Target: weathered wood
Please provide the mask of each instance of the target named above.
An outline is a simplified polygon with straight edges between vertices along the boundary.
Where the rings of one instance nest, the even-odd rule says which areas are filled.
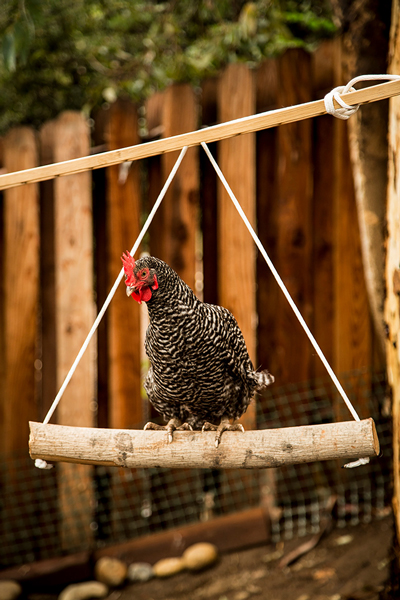
[[[128,302],[124,287],[120,286],[108,310],[108,363],[109,373],[108,386],[109,396],[108,401],[109,425],[114,428],[134,427],[142,422],[142,409],[140,396],[131,392],[140,390],[140,306],[135,302]],[[110,289],[121,268],[121,254],[123,250],[130,250],[139,233],[140,213],[140,178],[139,163],[133,162],[128,171],[124,171],[128,165],[114,166],[107,169],[107,204],[106,208],[107,222],[108,272],[108,289]],[[113,104],[109,111],[108,125],[105,133],[108,146],[111,149],[140,143],[137,128],[137,110],[131,102],[119,100]],[[138,398],[135,403],[132,398]]]
[[[215,432],[174,432],[173,443],[168,443],[166,432],[158,431],[97,429],[30,422],[31,431],[29,445],[31,458],[41,458],[47,461],[62,461],[132,468],[139,467],[196,468],[261,468],[339,458],[348,459],[379,455],[379,444],[373,420],[367,419],[359,422],[354,421],[256,431],[236,432],[224,432],[219,448],[215,448]]]
[[[56,307],[57,383],[60,387],[76,356],[94,319],[92,252],[92,217],[91,174],[87,172],[55,180],[54,184]],[[60,529],[62,544],[65,549],[75,547],[82,534],[82,527],[89,540],[92,534],[90,527],[92,504],[92,486],[90,476],[82,471],[80,488],[75,483],[80,466],[62,465],[59,475],[59,502],[61,518]],[[90,349],[83,357],[70,383],[58,408],[58,422],[79,426],[91,426],[94,422],[94,387],[95,383],[94,354]],[[54,158],[59,161],[88,154],[90,148],[88,126],[81,113],[66,111],[57,120],[54,135]],[[76,501],[87,507],[87,512],[78,524],[72,517],[71,488],[75,490]]]
[[[196,238],[198,223],[199,171],[198,160],[198,148],[190,148],[187,153],[168,191],[156,217],[162,222],[162,253],[159,257],[167,262],[195,292]],[[198,127],[198,106],[197,99],[192,88],[189,84],[177,84],[169,87],[165,92],[162,115],[163,133],[166,137],[193,130]],[[163,181],[167,179],[178,157],[177,152],[163,154],[161,158],[162,173]]]
[[[62,383],[80,348],[93,321],[94,315],[92,258],[92,217],[91,176],[89,172],[56,180],[54,189],[55,197],[55,253],[58,367],[57,372],[58,387]],[[89,350],[82,359],[78,368],[64,395],[64,400],[58,408],[59,422],[89,426],[94,422],[92,400],[94,396],[94,366],[93,355]],[[89,131],[85,120],[80,113],[68,111],[61,115],[57,121],[54,137],[54,157],[60,162],[68,157],[84,155],[89,151]],[[81,397],[85,397],[86,402],[82,404]]]
[[[218,274],[217,269],[218,243],[217,175],[206,153],[202,151],[200,155],[201,188],[200,192],[201,214],[201,227],[203,239],[203,300],[208,303],[218,304]],[[217,123],[217,100],[218,78],[209,78],[202,83],[201,106],[201,114],[203,127]],[[211,153],[216,157],[217,144],[213,143],[208,146]]]
[[[333,167],[335,119],[331,119],[329,115],[325,115],[313,121],[313,148],[312,163],[313,167],[312,234],[313,241],[312,248],[312,330],[315,337],[329,363],[333,365],[333,316],[334,312],[333,229],[334,197],[334,171]],[[313,54],[312,59],[314,93],[320,95],[334,87],[334,65],[335,55],[333,46],[331,41],[323,43]],[[320,360],[312,360],[310,376],[315,377],[326,377],[326,369]]]
[[[336,119],[334,125],[334,228],[333,232],[334,238],[334,358],[333,367],[336,373],[343,373],[369,367],[372,363],[372,344],[371,337],[372,325],[364,275],[353,176],[350,158],[347,123]],[[363,418],[369,414],[368,401],[355,391],[358,397],[357,409]],[[346,418],[347,409],[340,399],[336,407],[336,418]]]
[[[55,240],[54,217],[54,180],[48,180],[40,183],[40,266],[41,306],[42,315],[41,322],[41,359],[42,363],[41,376],[41,418],[43,419],[48,411],[57,393],[57,355],[56,332],[55,283]],[[54,162],[54,136],[56,129],[56,122],[52,120],[43,125],[39,133],[40,155],[40,164],[49,164]]]
[[[27,183],[41,181],[63,175],[78,173],[92,169],[96,169],[131,160],[137,160],[165,152],[169,152],[181,149],[185,146],[196,146],[203,142],[208,143],[236,136],[240,134],[253,132],[322,115],[326,113],[324,101],[320,100],[301,105],[277,109],[269,112],[250,116],[245,119],[238,119],[231,122],[219,124],[205,129],[150,142],[136,146],[84,157],[76,160],[67,160],[59,164],[40,167],[34,170],[29,169],[16,173],[8,173],[0,176],[0,189],[4,189]],[[400,94],[400,81],[392,81],[340,95],[347,104],[363,104],[388,98]],[[335,107],[339,107],[335,100]]]
[[[385,258],[387,170],[388,166],[388,101],[371,104],[358,111],[348,122],[350,153],[354,179],[355,195],[358,217],[362,255],[367,294],[370,306],[376,354],[375,371],[385,368],[385,327],[383,311],[386,289],[383,275]],[[340,0],[334,3],[341,13],[339,20],[342,33],[340,37],[343,49],[341,62],[342,80],[347,81],[357,75],[367,73],[388,73],[389,36],[392,2],[385,3],[378,0],[365,0],[351,5],[344,1]],[[396,69],[391,73],[399,73]]]
[[[400,170],[400,99],[396,98],[390,101],[389,118],[389,146],[387,210],[386,217],[388,236],[386,243],[386,264],[385,269],[386,297],[384,313],[386,322],[388,326],[386,344],[388,381],[392,392],[393,442],[393,501],[394,515],[398,542],[400,538],[400,295],[397,283],[397,271],[399,267],[400,229],[400,199],[398,185],[398,178]],[[398,73],[400,68],[400,31],[398,25],[400,17],[400,0],[394,0],[392,6],[392,23],[390,45],[390,72]]]
[[[312,218],[312,157],[311,153],[312,123],[311,120],[290,124],[277,130],[277,142],[278,166],[276,191],[277,195],[277,268],[288,290],[306,322],[311,326],[312,308],[311,254],[312,247],[311,230]],[[312,347],[284,296],[280,294],[276,311],[277,345],[276,351],[279,362],[275,376],[280,385],[288,383],[305,381],[310,378]],[[277,89],[278,105],[285,105],[308,101],[311,97],[311,63],[309,54],[301,50],[290,50],[278,59],[279,84]],[[294,414],[297,407],[293,407]]]
[[[215,544],[220,553],[233,551],[260,544],[267,544],[270,540],[270,532],[267,513],[260,506],[251,509],[215,518],[208,521],[178,527],[168,531],[155,533],[95,551],[94,556],[95,560],[104,556],[115,556],[127,562],[147,561],[152,564],[164,557],[179,556],[186,548],[195,543],[206,542]]]
[[[162,167],[162,155],[156,155],[146,159],[148,188],[146,195],[144,197],[146,213],[149,213],[153,207],[163,186]],[[161,92],[157,92],[147,99],[146,104],[146,118],[149,135],[154,131],[160,136],[163,130],[162,121],[162,108],[165,94]],[[163,231],[164,225],[159,212],[164,207],[162,203],[151,224],[149,230],[149,236],[150,254],[159,258],[162,253]]]
[[[258,235],[271,260],[275,265],[276,257],[277,233],[277,183],[276,179],[278,158],[277,145],[277,137],[278,129],[263,130],[257,134],[256,168],[257,176],[256,184],[257,194],[257,217]],[[275,376],[279,358],[276,351],[277,342],[276,312],[281,292],[269,268],[261,254],[257,252],[257,302],[258,324],[257,332],[258,348],[258,364],[264,368],[268,368]],[[256,74],[257,94],[257,109],[276,104],[277,84],[277,60],[268,60],[259,67]]]
[[[27,422],[30,418],[38,418],[34,361],[36,357],[37,327],[39,287],[39,209],[38,186],[34,184],[28,187],[7,191],[4,196],[4,267],[2,284],[4,292],[2,323],[4,327],[4,371],[5,381],[2,386],[1,395],[0,445],[3,453],[9,455],[26,449],[26,441],[28,433]],[[4,140],[4,163],[9,172],[37,165],[38,156],[34,131],[26,126],[11,130]]]
[[[256,252],[254,242],[221,182],[218,182],[218,289],[219,303],[233,313],[243,334],[250,357],[255,365],[256,357],[256,289],[255,285],[256,263]],[[255,228],[256,209],[255,148],[255,134],[251,134],[222,141],[218,146],[218,159],[221,170],[251,223]],[[255,113],[255,81],[253,72],[243,64],[231,64],[221,76],[218,98],[218,115],[220,122],[249,115]],[[255,428],[255,402],[252,402],[241,419],[245,427]]]
[[[93,575],[92,553],[89,551],[85,551],[64,556],[52,558],[15,566],[0,571],[0,581],[12,579],[19,582],[24,586],[28,586],[30,594],[35,591],[46,592],[51,590],[53,593],[61,587],[65,587],[69,584],[92,579]]]
[[[278,158],[277,147],[277,128],[262,130],[256,134],[256,210],[258,234],[260,240],[274,264],[276,259],[277,211],[276,175]],[[257,364],[269,369],[272,373],[276,373],[277,360],[276,351],[277,344],[276,309],[281,292],[271,272],[260,252],[257,252],[257,284],[256,305],[258,317],[257,322]],[[260,112],[277,105],[277,96],[278,78],[277,61],[271,59],[263,62],[256,71],[256,111]],[[271,521],[275,521],[279,518],[281,510],[277,507],[277,468],[260,470],[259,481],[260,505],[266,509]]]
[[[204,522],[195,523],[148,535],[104,547],[91,552],[83,552],[30,563],[0,570],[0,580],[13,579],[29,587],[30,592],[37,590],[46,591],[50,588],[64,587],[70,583],[91,579],[93,575],[93,566],[98,559],[104,556],[115,557],[128,563],[145,561],[153,564],[161,558],[180,555],[190,545],[200,542],[208,542],[216,545],[220,553],[233,551],[260,544],[267,544],[270,540],[270,531],[267,513],[260,506],[220,517]]]

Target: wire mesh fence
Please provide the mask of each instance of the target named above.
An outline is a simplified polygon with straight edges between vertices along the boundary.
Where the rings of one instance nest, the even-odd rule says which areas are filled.
[[[332,494],[337,498],[334,515],[337,526],[367,522],[382,514],[391,501],[391,437],[390,416],[387,412],[386,384],[384,375],[358,371],[341,378],[355,406],[361,404],[375,420],[382,451],[381,458],[372,459],[369,465],[350,470],[342,469],[338,461],[317,462],[263,470],[141,469],[134,470],[59,463],[51,470],[38,470],[28,457],[3,461],[0,475],[3,492],[1,497],[0,564],[5,567],[98,547],[257,506],[261,504],[271,511],[272,541],[319,532],[323,510]],[[257,402],[257,421],[259,429],[322,423],[350,419],[341,409],[332,384],[327,381],[314,381],[282,388],[271,386]]]

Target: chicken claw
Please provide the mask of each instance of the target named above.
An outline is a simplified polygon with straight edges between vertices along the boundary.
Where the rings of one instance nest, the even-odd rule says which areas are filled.
[[[222,433],[225,431],[240,431],[245,432],[244,427],[240,423],[236,423],[230,424],[228,417],[222,417],[219,426],[215,425],[208,422],[204,422],[202,429],[203,432],[209,430],[216,431],[215,445],[217,449],[221,439]]]
[[[172,444],[173,438],[173,431],[177,430],[180,431],[184,430],[188,430],[193,431],[192,427],[187,423],[183,423],[177,418],[171,418],[166,426],[160,425],[150,422],[149,422],[144,426],[144,430],[166,430],[168,434],[168,442]]]

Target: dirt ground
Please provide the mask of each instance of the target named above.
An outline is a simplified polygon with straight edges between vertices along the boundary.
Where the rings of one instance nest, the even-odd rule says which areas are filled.
[[[135,583],[111,594],[110,600],[249,600],[377,600],[381,598],[389,599],[396,596],[390,592],[384,592],[385,584],[389,579],[392,555],[393,519],[389,515],[379,520],[343,529],[335,529],[321,540],[315,548],[302,556],[289,567],[279,568],[281,559],[305,542],[307,538],[298,539],[272,546],[259,547],[224,555],[214,567],[197,574],[182,573],[168,579],[154,579],[146,583]]]

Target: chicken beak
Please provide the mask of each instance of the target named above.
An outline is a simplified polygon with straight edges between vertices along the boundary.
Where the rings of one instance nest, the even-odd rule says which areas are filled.
[[[126,293],[128,297],[131,296],[132,292],[136,289],[134,287],[128,286],[126,288]]]

